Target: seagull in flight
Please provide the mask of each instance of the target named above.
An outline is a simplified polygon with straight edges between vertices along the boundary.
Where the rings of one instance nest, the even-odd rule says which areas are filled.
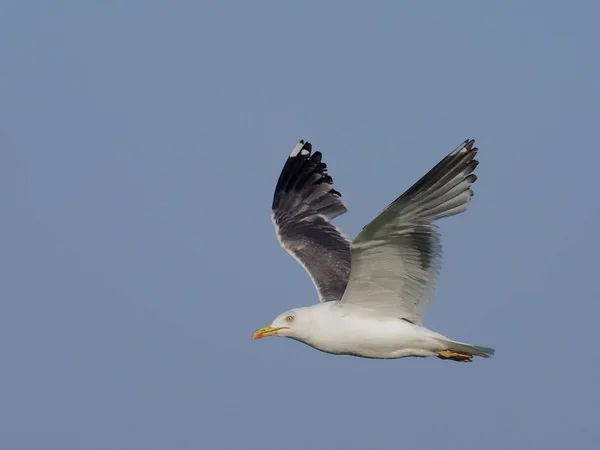
[[[494,349],[456,341],[422,326],[422,317],[435,288],[436,278],[440,270],[442,253],[441,239],[435,222],[440,218],[459,214],[466,210],[473,194],[471,186],[477,179],[474,171],[478,164],[474,140],[468,139],[446,156],[424,176],[380,213],[351,241],[332,223],[333,219],[347,211],[339,192],[332,188],[333,181],[319,151],[312,152],[312,144],[301,140],[289,155],[276,186],[272,206],[272,219],[279,244],[305,269],[317,290],[319,303],[286,311],[275,318],[270,325],[257,329],[251,338],[258,339],[268,336],[278,336],[294,339],[326,353],[380,359],[435,356],[442,359],[469,362],[475,356],[487,358],[494,354]]]

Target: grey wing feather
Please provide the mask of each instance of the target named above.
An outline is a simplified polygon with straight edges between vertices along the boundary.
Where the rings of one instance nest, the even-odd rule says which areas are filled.
[[[385,209],[362,230],[351,245],[352,268],[347,288],[341,303],[361,305],[379,315],[399,317],[416,324],[422,323],[422,315],[434,290],[436,279],[441,267],[442,247],[440,236],[434,221],[440,218],[460,213],[466,210],[472,194],[471,185],[477,177],[472,173],[478,164],[474,158],[477,152],[473,140],[467,140],[440,162],[408,190]]]
[[[339,193],[331,187],[333,180],[327,173],[327,165],[321,161],[322,155],[319,151],[312,153],[311,143],[300,141],[288,158],[277,183],[272,204],[272,217],[277,237],[283,249],[295,258],[307,272],[316,287],[320,301],[340,300],[347,286],[350,270],[350,242],[330,221],[347,210]]]

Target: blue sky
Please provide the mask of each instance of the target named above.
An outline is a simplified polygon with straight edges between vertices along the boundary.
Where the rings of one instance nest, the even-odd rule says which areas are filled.
[[[3,207],[0,268],[0,440],[4,449],[172,449],[441,448],[446,449],[591,448],[598,439],[599,359],[597,256],[600,251],[597,129],[600,112],[599,6],[593,2],[380,2],[8,1],[2,3],[0,18],[0,197]],[[250,340],[251,332],[288,308],[315,303],[317,295],[304,271],[277,244],[270,221],[271,196],[281,167],[298,139],[310,140],[322,153],[350,211],[335,222],[350,236],[467,137],[474,137],[480,150],[474,200],[468,213],[441,221],[445,251],[444,265],[425,325],[456,339],[497,348],[496,357],[466,365],[432,359],[377,361],[327,355],[287,339]]]

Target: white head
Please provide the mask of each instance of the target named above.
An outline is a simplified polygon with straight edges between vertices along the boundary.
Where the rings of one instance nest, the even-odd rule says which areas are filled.
[[[303,341],[308,339],[312,324],[310,308],[295,308],[279,315],[275,319],[270,325],[258,329],[252,334],[252,339],[260,339],[267,336],[276,336],[287,337]]]

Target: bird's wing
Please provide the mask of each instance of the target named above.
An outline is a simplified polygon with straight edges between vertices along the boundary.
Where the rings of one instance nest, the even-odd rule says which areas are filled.
[[[311,143],[300,141],[294,148],[285,164],[276,186],[272,207],[272,219],[277,237],[282,247],[300,263],[312,280],[317,290],[320,302],[339,300],[345,291],[350,271],[350,241],[330,221],[347,210],[341,199],[341,194],[332,188],[332,179],[327,173],[327,165],[321,161],[322,155],[319,151],[312,153]]]
[[[442,248],[440,236],[434,220],[466,211],[472,192],[470,185],[477,179],[473,172],[478,163],[474,158],[477,152],[473,140],[467,140],[441,161],[422,178],[371,221],[359,234],[351,244],[351,272],[349,282],[340,304],[356,304],[371,310],[374,314],[402,318],[416,324],[421,324],[422,314],[433,292],[441,264]]]

